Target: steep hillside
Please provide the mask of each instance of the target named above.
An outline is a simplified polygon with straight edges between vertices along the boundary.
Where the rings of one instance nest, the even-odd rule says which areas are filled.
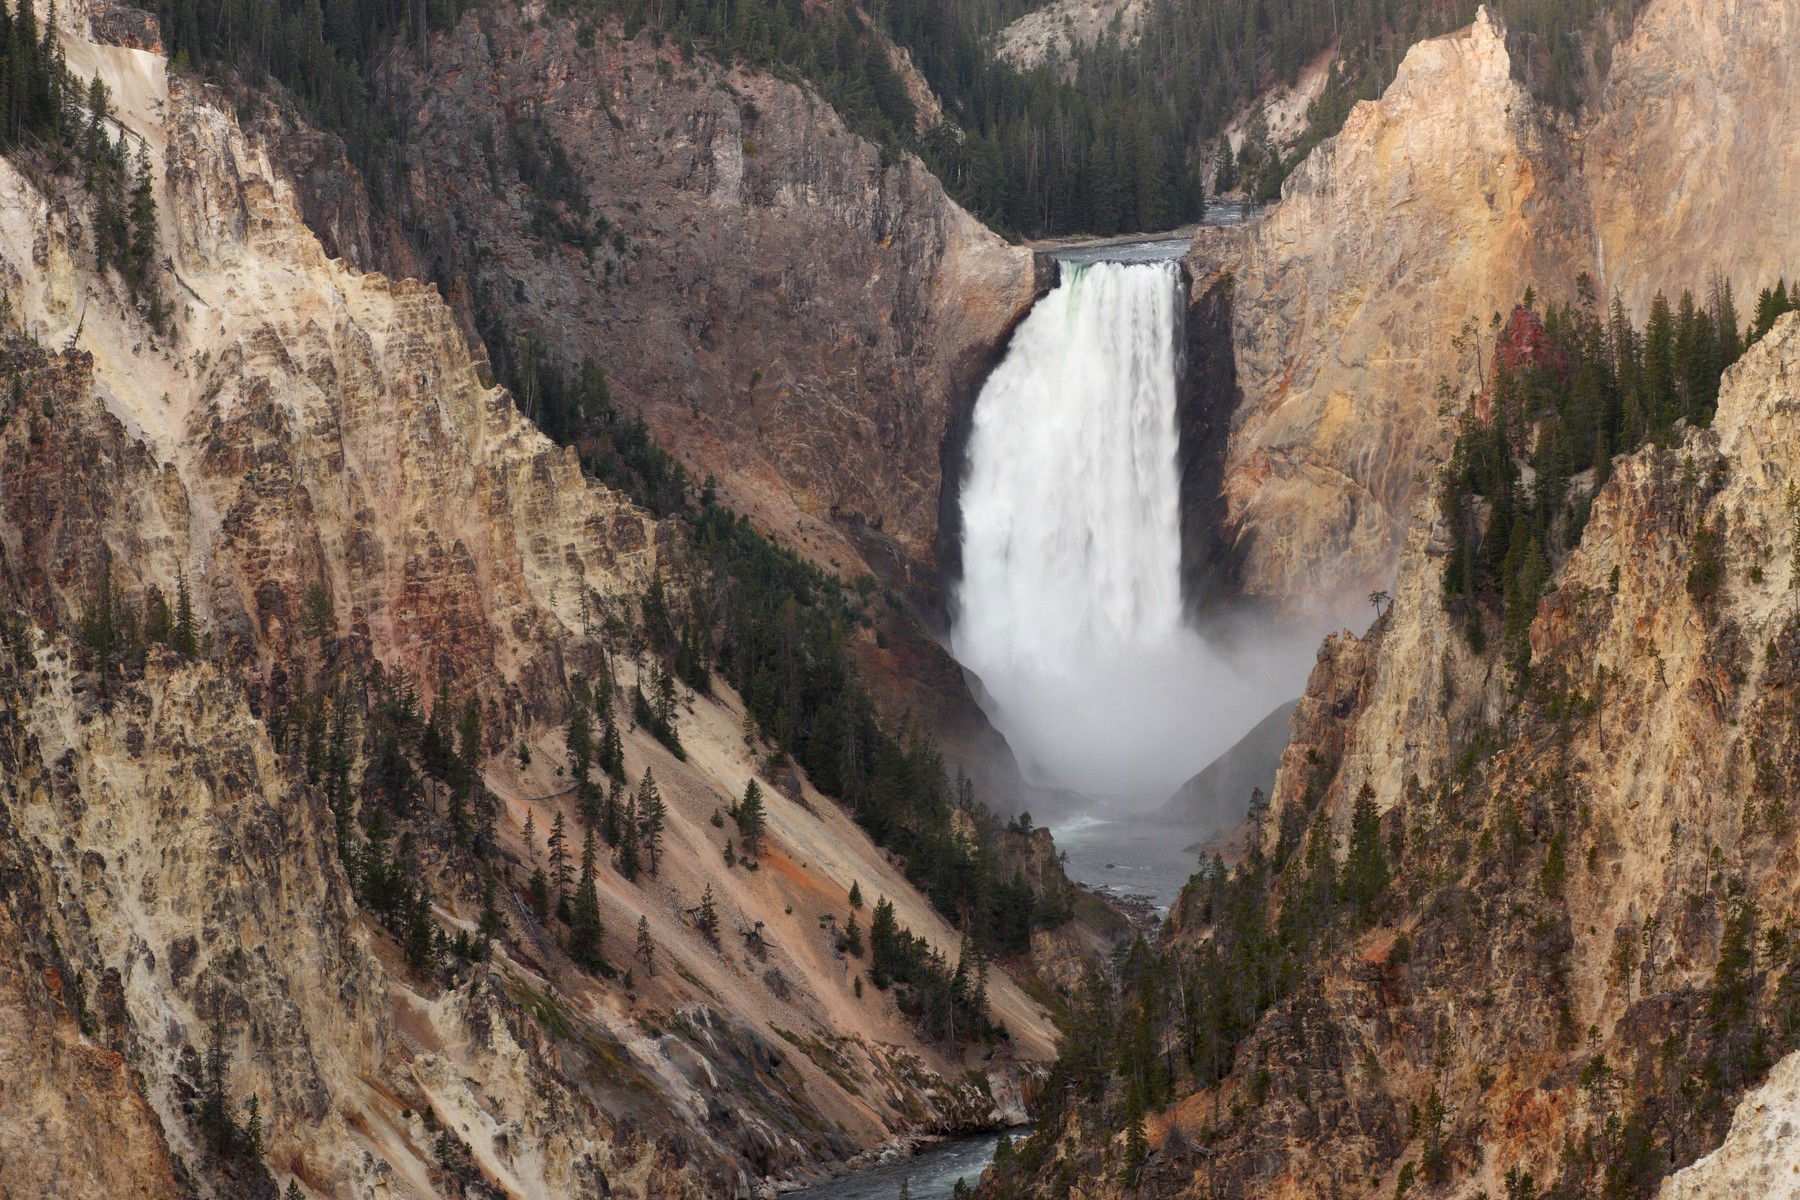
[[[0,158],[0,639],[0,821],[8,830],[0,952],[13,1097],[38,1122],[33,1140],[6,1139],[0,1187],[6,1194],[275,1195],[732,1196],[823,1170],[892,1140],[1015,1120],[1054,1036],[1048,1013],[921,896],[900,862],[768,743],[722,678],[699,690],[668,684],[644,610],[656,579],[676,605],[699,583],[688,528],[653,516],[592,480],[488,382],[434,287],[362,272],[326,255],[301,218],[294,190],[221,96],[170,70],[139,20],[129,48],[103,40],[119,14],[62,8],[58,23],[70,69],[110,95],[109,129],[148,165],[161,311],[94,257],[98,202],[66,168],[23,149]],[[606,769],[656,813],[557,887],[573,912],[538,911],[537,869],[573,868],[599,837],[592,794],[564,733],[574,704],[617,711]],[[757,776],[764,800],[759,854],[727,815]],[[977,810],[956,808],[959,836],[972,845],[991,835]],[[872,910],[881,899],[918,944],[878,933]],[[845,933],[853,914],[870,936],[869,956]]]
[[[405,100],[415,223],[434,275],[451,283],[492,350],[520,361],[536,346],[550,368],[570,374],[590,356],[607,371],[615,400],[643,416],[694,476],[716,475],[723,497],[816,558],[853,574],[863,557],[893,578],[934,561],[941,446],[1004,335],[1037,295],[1031,254],[1006,245],[944,196],[942,186],[910,155],[893,159],[852,133],[816,93],[757,72],[728,69],[645,38],[579,37],[574,23],[486,9],[432,42],[429,65],[397,60],[388,87]]]
[[[1745,299],[1800,258],[1800,230],[1782,202],[1800,165],[1788,111],[1761,98],[1785,83],[1800,45],[1800,8],[1792,4],[1706,4],[1652,0],[1614,53],[1599,100],[1572,118],[1537,100],[1522,82],[1504,24],[1485,7],[1470,29],[1413,47],[1383,98],[1356,106],[1338,135],[1315,150],[1285,183],[1280,203],[1257,225],[1201,232],[1189,257],[1198,305],[1221,270],[1234,279],[1233,337],[1242,396],[1224,452],[1224,534],[1241,589],[1291,611],[1343,612],[1389,581],[1415,500],[1447,449],[1466,396],[1484,386],[1488,325],[1530,285],[1548,297],[1572,296],[1583,273],[1603,301],[1617,291],[1630,318],[1642,322],[1655,293],[1705,288],[1715,270]]]
[[[1392,609],[1367,636],[1328,641],[1302,703],[1258,847],[1235,872],[1207,871],[1189,887],[1159,948],[1138,950],[1124,968],[1125,1005],[1093,1007],[1079,1019],[1098,1051],[1067,1050],[1055,1077],[1092,1102],[1067,1105],[987,1189],[992,1196],[1061,1195],[1074,1183],[1088,1196],[1653,1196],[1670,1171],[1711,1155],[1669,1182],[1665,1195],[1783,1194],[1792,1135],[1772,1132],[1790,1098],[1796,987],[1793,813],[1800,766],[1791,734],[1800,633],[1793,602],[1800,318],[1788,315],[1726,375],[1713,425],[1617,459],[1574,549],[1558,564],[1528,629],[1529,667],[1510,665],[1497,643],[1472,649],[1443,593],[1453,537],[1435,508],[1424,508],[1409,540]]]

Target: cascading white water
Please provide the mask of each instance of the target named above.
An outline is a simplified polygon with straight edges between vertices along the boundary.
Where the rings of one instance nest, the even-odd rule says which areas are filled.
[[[962,496],[963,574],[952,637],[953,651],[983,682],[989,712],[1028,772],[1038,781],[1097,795],[1164,797],[1263,713],[1223,711],[1248,699],[1223,680],[1228,669],[1185,622],[1180,580],[1181,538],[1176,393],[1180,356],[1181,279],[1173,262],[1064,264],[1062,279],[1018,327],[1006,357],[984,385],[975,409]]]

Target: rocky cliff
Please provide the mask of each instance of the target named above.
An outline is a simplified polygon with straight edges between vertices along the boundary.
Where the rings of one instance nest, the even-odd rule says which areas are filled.
[[[9,1105],[32,1119],[0,1131],[0,1194],[259,1196],[292,1183],[302,1195],[739,1196],[822,1171],[895,1140],[1017,1119],[1053,1032],[1048,1012],[997,969],[987,980],[992,1013],[1010,1035],[991,1057],[930,1040],[838,948],[851,885],[895,903],[899,922],[951,957],[960,939],[847,814],[757,741],[729,688],[679,698],[685,760],[635,724],[623,731],[622,770],[657,775],[668,810],[659,870],[629,883],[602,862],[596,887],[606,972],[579,968],[530,912],[526,883],[558,818],[582,826],[561,731],[573,679],[609,674],[622,710],[649,669],[634,650],[638,592],[680,552],[680,533],[588,478],[485,379],[452,310],[431,286],[363,272],[327,254],[307,227],[281,152],[245,133],[224,98],[169,70],[159,52],[106,42],[107,14],[62,10],[70,67],[106,81],[119,127],[152,166],[169,320],[157,329],[93,257],[92,204],[79,185],[26,155],[0,159],[0,369],[0,823],[7,829],[0,950]],[[372,724],[351,696],[386,687],[474,700],[476,795],[489,831],[485,858],[471,859],[446,789],[432,782],[393,816],[428,934],[437,931],[426,969],[368,904]],[[757,866],[726,867],[719,815],[759,773],[769,800],[767,846]],[[146,634],[159,612],[192,611],[194,646],[172,650]],[[708,885],[720,923],[714,936],[695,917]],[[652,935],[647,962],[631,938],[641,919]]]
[[[428,61],[396,60],[387,83],[404,110],[412,171],[411,215],[433,275],[451,282],[470,323],[516,344],[535,343],[566,369],[591,356],[607,370],[622,406],[643,413],[658,437],[698,476],[716,475],[724,497],[821,563],[854,575],[865,561],[888,579],[928,586],[937,532],[944,438],[985,373],[997,344],[1035,298],[1038,282],[1031,253],[1006,244],[946,197],[940,183],[913,156],[890,157],[852,132],[811,89],[619,34],[611,25],[581,33],[575,22],[501,7],[472,14],[430,46]]]
[[[1577,276],[1588,274],[1602,299],[1615,292],[1640,322],[1656,292],[1705,287],[1715,271],[1731,282],[1742,304],[1800,256],[1800,232],[1785,204],[1800,166],[1789,107],[1764,101],[1788,86],[1800,34],[1800,9],[1791,4],[1653,0],[1614,51],[1601,98],[1574,119],[1542,107],[1519,82],[1502,23],[1485,8],[1469,30],[1413,46],[1383,98],[1356,106],[1340,133],[1304,159],[1265,218],[1245,228],[1201,231],[1188,258],[1196,281],[1229,271],[1235,282],[1234,331],[1243,402],[1235,417],[1222,496],[1229,513],[1222,527],[1241,589],[1291,612],[1342,612],[1391,579],[1415,500],[1440,461],[1467,394],[1481,387],[1487,324],[1531,287],[1549,298],[1573,297]]]
[[[1138,42],[1149,5],[1143,0],[1056,0],[1010,21],[995,37],[994,55],[1001,60],[1025,71],[1049,62],[1062,64],[1072,74],[1076,56],[1109,37],[1128,47]]]
[[[1800,976],[1789,931],[1796,908],[1792,800],[1800,772],[1791,731],[1800,645],[1792,578],[1799,552],[1792,504],[1800,485],[1800,318],[1788,316],[1727,373],[1714,425],[1620,459],[1530,626],[1531,672],[1520,677],[1493,650],[1473,651],[1449,619],[1440,587],[1449,540],[1433,507],[1412,527],[1392,608],[1368,635],[1328,641],[1293,721],[1294,736],[1247,872],[1272,872],[1264,947],[1245,960],[1269,965],[1268,1006],[1232,1043],[1219,1081],[1179,1087],[1146,1118],[1144,1147],[1134,1153],[1124,1117],[1065,1110],[1058,1136],[1020,1156],[1032,1173],[992,1183],[993,1195],[1034,1195],[1031,1180],[1074,1179],[1083,1196],[1651,1196],[1673,1169],[1663,1195],[1782,1194],[1791,1187],[1791,1055],[1800,1045],[1791,1007]],[[1255,1003],[1256,987],[1209,991],[1206,956],[1254,929],[1209,879],[1187,892],[1164,939],[1170,964],[1127,985],[1152,1024],[1150,1059],[1205,1063],[1214,1003]],[[1341,858],[1340,898],[1372,886],[1392,899],[1372,919],[1318,927],[1320,863]]]

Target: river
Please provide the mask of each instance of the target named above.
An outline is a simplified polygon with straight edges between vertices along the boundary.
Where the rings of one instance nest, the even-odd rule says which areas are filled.
[[[1047,821],[1059,850],[1067,854],[1065,869],[1072,879],[1103,892],[1147,897],[1158,910],[1167,911],[1199,865],[1194,845],[1213,831],[1123,814],[1088,815],[1078,813],[1060,821]]]
[[[857,1171],[833,1181],[789,1194],[799,1200],[897,1200],[904,1182],[912,1200],[945,1200],[952,1195],[959,1178],[973,1188],[983,1170],[992,1160],[999,1135],[984,1135],[979,1137],[954,1139],[929,1146],[920,1153],[903,1161]],[[1016,1141],[1029,1130],[1014,1130],[1010,1135]]]

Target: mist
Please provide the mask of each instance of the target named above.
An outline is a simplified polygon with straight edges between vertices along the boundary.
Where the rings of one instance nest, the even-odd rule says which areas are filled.
[[[1276,707],[1299,694],[1316,653],[1317,639],[1245,628],[1199,632],[1188,623],[1180,585],[1181,536],[1176,409],[1183,289],[1173,262],[1065,264],[1062,280],[1028,315],[977,401],[969,445],[969,473],[962,489],[963,577],[954,612],[951,649],[978,679],[978,696],[1032,784],[1076,792],[1106,808],[1137,809],[1162,802]]]

